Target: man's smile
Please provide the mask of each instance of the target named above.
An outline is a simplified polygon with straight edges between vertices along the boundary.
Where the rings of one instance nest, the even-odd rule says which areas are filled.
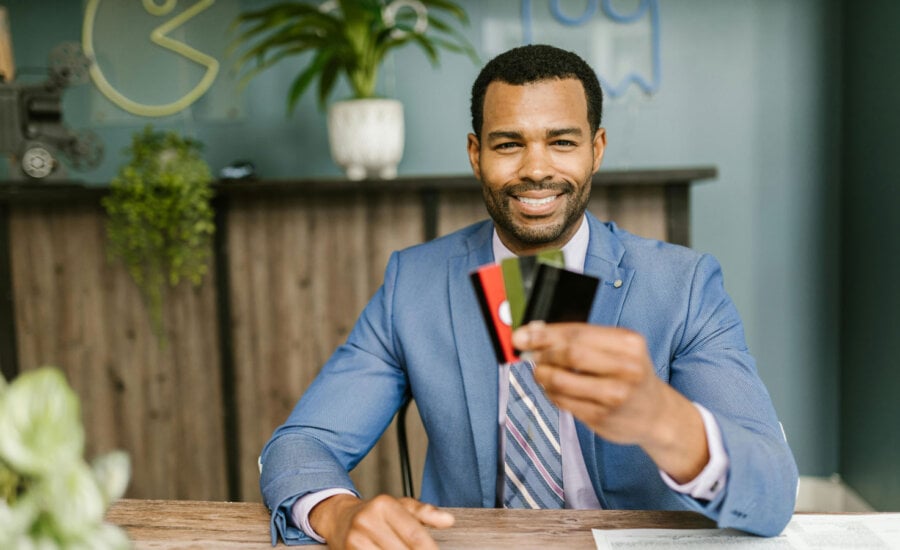
[[[542,217],[553,213],[569,191],[565,183],[560,183],[547,186],[521,185],[514,186],[507,191],[508,196],[516,201],[512,203],[518,205],[514,208],[527,217]]]
[[[558,199],[562,198],[562,193],[550,190],[536,192],[530,192],[526,194],[514,195],[513,196],[519,204],[523,214],[534,216],[544,215],[552,212],[555,208]]]

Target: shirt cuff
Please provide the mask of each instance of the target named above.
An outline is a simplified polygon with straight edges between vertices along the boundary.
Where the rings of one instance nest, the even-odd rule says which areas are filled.
[[[311,526],[309,522],[309,515],[312,509],[318,504],[326,499],[339,494],[347,494],[355,496],[353,492],[342,488],[332,488],[310,493],[296,500],[291,509],[291,515],[295,525],[303,531],[309,537],[322,544],[326,543],[325,539],[318,534]]]
[[[701,415],[703,421],[708,447],[709,461],[702,471],[692,480],[684,484],[678,484],[667,474],[661,470],[658,470],[664,482],[672,489],[678,492],[689,495],[695,499],[712,501],[725,489],[729,466],[729,458],[724,448],[720,429],[713,415],[706,409],[698,403],[693,403]]]

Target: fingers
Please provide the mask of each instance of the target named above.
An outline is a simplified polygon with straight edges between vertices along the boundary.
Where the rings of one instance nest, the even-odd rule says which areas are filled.
[[[616,375],[624,378],[637,380],[644,375],[649,361],[646,342],[640,334],[623,328],[597,326],[580,323],[561,323],[557,324],[531,323],[513,333],[513,344],[517,349],[529,352],[533,361],[537,364],[544,364],[599,375]]]
[[[351,520],[342,544],[333,544],[339,548],[421,549],[430,550],[437,550],[437,546],[426,527],[443,528],[451,526],[455,520],[452,515],[433,506],[409,498],[399,499],[385,495],[381,495],[367,502],[357,510]],[[336,541],[329,540],[329,545]]]
[[[518,349],[527,351],[536,365],[534,373],[535,379],[543,388],[549,399],[561,409],[567,410],[597,433],[609,440],[624,444],[639,444],[647,439],[653,425],[658,417],[660,385],[661,381],[656,377],[646,342],[640,334],[624,328],[595,326],[581,323],[561,323],[557,324],[530,324],[513,333],[513,343]]]
[[[535,380],[541,385],[548,397],[560,406],[559,399],[563,397],[594,403],[610,408],[616,408],[620,406],[626,401],[634,387],[630,381],[619,378],[579,372],[539,364],[535,369],[534,374]]]
[[[454,524],[455,520],[453,515],[432,505],[423,503],[414,499],[409,498],[405,498],[401,500],[404,505],[422,524],[439,529],[449,528]]]

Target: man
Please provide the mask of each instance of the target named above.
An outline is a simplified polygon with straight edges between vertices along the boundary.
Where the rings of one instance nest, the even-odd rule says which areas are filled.
[[[278,532],[289,543],[324,539],[333,547],[434,548],[427,529],[451,526],[453,516],[435,507],[556,506],[583,508],[696,510],[726,526],[770,536],[779,533],[792,515],[798,474],[769,398],[745,344],[741,322],[724,288],[716,260],[684,248],[637,237],[585,214],[593,175],[600,166],[607,138],[601,125],[602,97],[595,73],[577,55],[548,46],[523,46],[500,55],[485,66],[472,88],[473,133],[468,136],[468,155],[492,219],[431,242],[392,254],[383,284],[364,311],[346,343],[339,348],[262,453],[261,489],[272,514],[273,543]],[[515,347],[531,354],[535,370],[522,377],[519,365],[498,367],[467,275],[475,268],[507,256],[529,254],[562,247],[568,267],[602,279],[588,323],[526,325],[514,334]],[[420,501],[383,496],[361,501],[347,474],[374,444],[408,394],[416,400],[429,440]],[[532,429],[526,437],[510,403],[541,403],[538,423],[552,450],[531,452]],[[521,449],[530,459],[514,458]]]

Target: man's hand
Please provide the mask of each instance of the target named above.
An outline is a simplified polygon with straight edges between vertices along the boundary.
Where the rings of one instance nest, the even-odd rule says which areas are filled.
[[[381,495],[365,501],[350,495],[342,494],[328,498],[314,507],[309,516],[310,524],[326,541],[330,548],[401,549],[432,549],[437,550],[437,546],[425,527],[446,528],[453,525],[455,519],[450,513],[411,498],[398,499],[387,495]]]
[[[547,395],[557,406],[570,412],[599,435],[610,441],[621,444],[636,444],[642,447],[661,469],[679,483],[685,483],[698,475],[709,460],[708,448],[702,418],[696,408],[684,397],[656,376],[645,340],[640,334],[626,329],[575,323],[547,324],[536,322],[519,329],[513,334],[513,344],[520,350],[530,352],[535,363],[535,379],[544,389]]]

